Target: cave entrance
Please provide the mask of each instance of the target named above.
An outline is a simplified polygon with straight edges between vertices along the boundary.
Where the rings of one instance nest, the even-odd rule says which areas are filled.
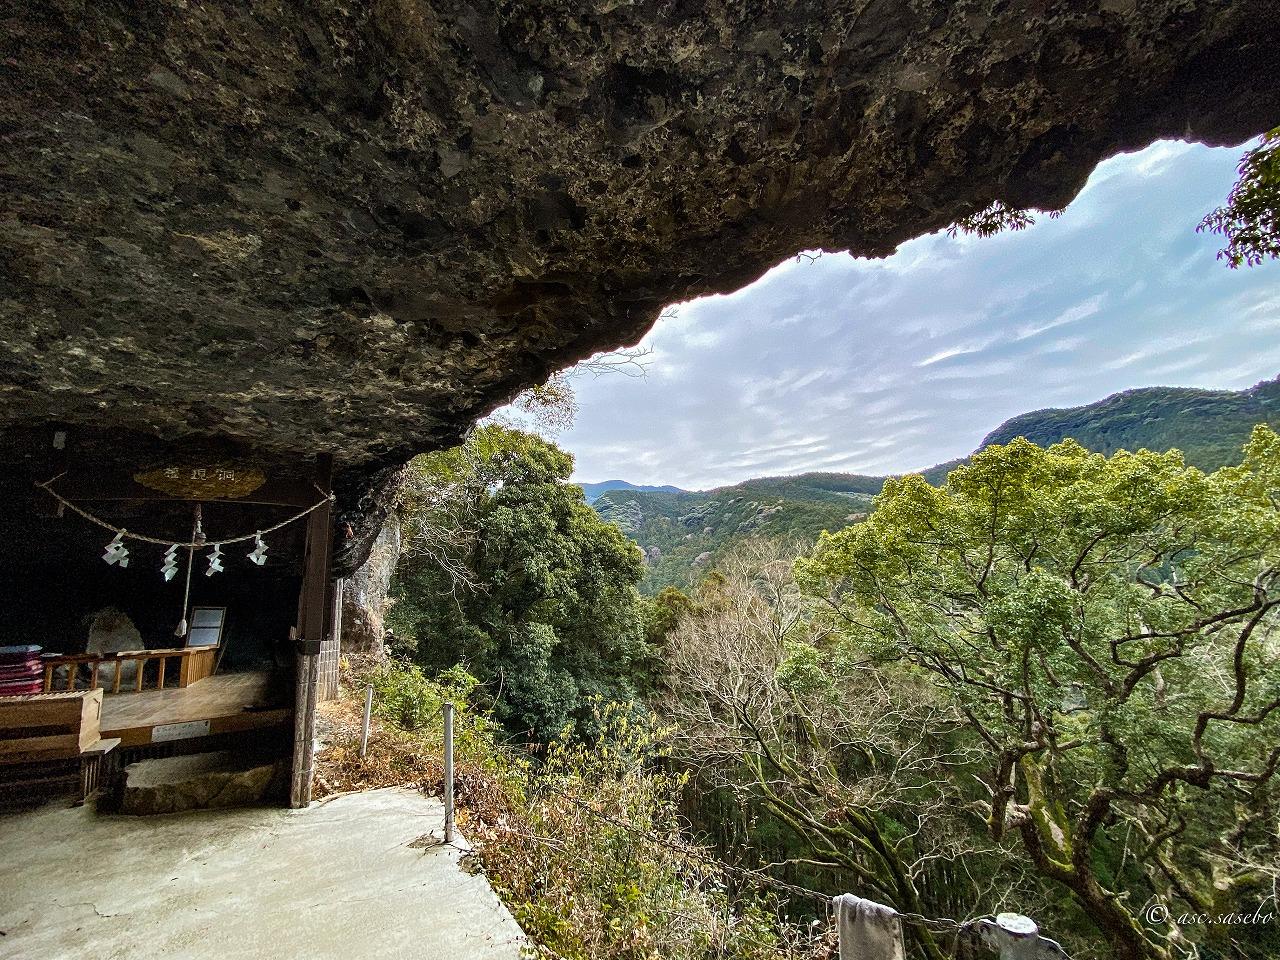
[[[237,456],[154,453],[130,456],[128,443],[118,453],[99,443],[80,447],[63,431],[50,431],[40,455],[7,467],[0,479],[0,793],[25,801],[62,792],[94,792],[127,812],[166,812],[191,806],[288,798],[297,807],[310,801],[315,702],[336,692],[338,633],[331,570],[330,460],[284,464]]]

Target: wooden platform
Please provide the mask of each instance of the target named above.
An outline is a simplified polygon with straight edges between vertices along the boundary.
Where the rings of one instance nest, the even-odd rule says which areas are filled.
[[[104,698],[101,717],[101,736],[120,738],[123,748],[280,725],[292,721],[292,704],[280,698],[279,684],[266,672],[251,672],[211,676],[190,687],[108,695]]]

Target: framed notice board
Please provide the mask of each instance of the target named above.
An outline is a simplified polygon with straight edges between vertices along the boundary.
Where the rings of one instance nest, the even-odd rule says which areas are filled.
[[[187,644],[190,647],[215,647],[219,645],[224,627],[226,607],[192,607]]]

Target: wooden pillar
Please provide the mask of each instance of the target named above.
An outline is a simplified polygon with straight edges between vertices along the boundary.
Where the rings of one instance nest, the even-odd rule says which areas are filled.
[[[295,633],[297,652],[297,681],[295,703],[294,751],[290,802],[292,807],[305,807],[310,801],[314,768],[315,719],[321,647],[330,629],[330,595],[332,528],[331,503],[325,503],[308,515],[304,568]],[[317,458],[316,483],[326,496],[330,491],[332,479],[332,459],[326,454]]]

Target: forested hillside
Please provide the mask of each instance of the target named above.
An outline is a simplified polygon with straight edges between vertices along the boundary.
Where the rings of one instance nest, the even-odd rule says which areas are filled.
[[[1109,455],[1121,449],[1181,450],[1187,463],[1208,471],[1239,460],[1240,450],[1255,424],[1280,425],[1280,377],[1243,391],[1218,391],[1189,388],[1156,387],[1126,391],[1089,405],[1064,409],[1046,409],[1018,416],[1002,424],[986,437],[981,446],[1007,443],[1020,435],[1043,447],[1069,436],[1091,450]]]
[[[638,491],[607,491],[592,504],[603,519],[613,522],[642,547],[647,565],[641,589],[652,594],[666,586],[686,587],[713,565],[726,549],[749,536],[790,537],[812,542],[822,530],[838,530],[864,517],[884,479],[835,474],[809,474],[796,477],[763,478],[707,492],[649,493]]]
[[[689,587],[733,545],[754,534],[813,541],[823,530],[836,531],[865,517],[887,477],[834,473],[810,473],[787,477],[765,477],[710,491],[674,493],[640,489],[612,489],[601,492],[592,504],[603,518],[617,524],[645,552],[646,570],[641,589],[652,594],[667,586]],[[1045,448],[1069,436],[1089,449],[1108,455],[1122,449],[1181,450],[1188,464],[1207,470],[1239,462],[1241,448],[1257,423],[1280,429],[1280,381],[1279,377],[1243,391],[1217,391],[1188,388],[1158,387],[1129,390],[1079,408],[1037,410],[1008,420],[986,436],[979,449],[1024,437]],[[927,482],[938,486],[961,461],[949,461],[922,471]]]

